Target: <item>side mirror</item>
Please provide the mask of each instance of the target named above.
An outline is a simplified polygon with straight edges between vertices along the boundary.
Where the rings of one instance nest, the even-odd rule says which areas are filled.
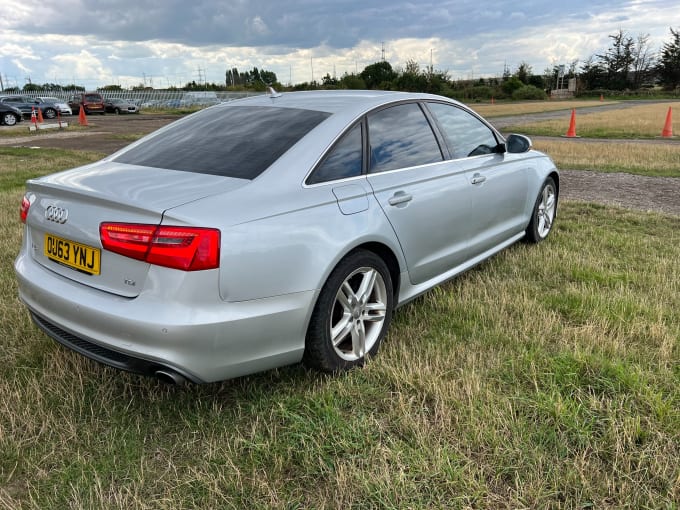
[[[531,140],[527,137],[523,135],[516,134],[512,134],[507,137],[506,142],[507,151],[510,153],[523,153],[527,152],[532,149],[532,144]]]

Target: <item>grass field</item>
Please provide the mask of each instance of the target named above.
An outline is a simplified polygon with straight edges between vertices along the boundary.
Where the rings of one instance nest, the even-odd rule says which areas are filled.
[[[573,202],[562,204],[552,236],[538,247],[519,244],[398,311],[381,353],[363,369],[336,377],[321,376],[296,366],[213,385],[176,387],[105,368],[59,346],[33,327],[18,299],[12,264],[22,237],[18,214],[23,178],[95,160],[101,155],[52,150],[55,160],[36,150],[0,148],[0,261],[2,330],[0,356],[0,508],[677,508],[680,494],[680,218]]]
[[[620,139],[645,138],[655,138],[660,136],[664,127],[668,108],[672,106],[674,113],[672,125],[673,133],[680,134],[680,102],[674,102],[654,103],[630,107],[624,109],[579,115],[577,110],[576,117],[576,132],[578,136],[590,138],[616,138]],[[530,135],[559,136],[566,134],[570,121],[570,112],[566,111],[563,118],[521,124],[504,128],[504,132],[519,132]]]
[[[555,162],[558,168],[580,170],[594,170],[602,172],[625,172],[639,175],[669,177],[680,177],[680,144],[644,144],[628,143],[594,142],[582,143],[576,139],[537,139],[533,140],[535,148],[550,155]]]

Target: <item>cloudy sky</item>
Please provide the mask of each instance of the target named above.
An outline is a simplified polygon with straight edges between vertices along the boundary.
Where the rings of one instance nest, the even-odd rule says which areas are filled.
[[[394,67],[403,67],[408,59],[449,72],[451,79],[501,75],[506,64],[513,72],[521,61],[528,62],[538,74],[548,66],[584,59],[609,47],[608,35],[623,29],[631,35],[648,34],[654,50],[670,39],[669,26],[680,30],[680,11],[676,0],[538,0],[481,2],[477,0],[338,0],[332,1],[300,0],[3,0],[0,12],[0,73],[4,86],[22,86],[27,83],[76,83],[90,89],[111,83],[129,87],[142,83],[158,88],[180,86],[191,80],[223,83],[227,68],[250,69],[254,66],[274,71],[282,83],[319,80],[327,73],[340,77],[381,59],[383,48],[385,57]]]

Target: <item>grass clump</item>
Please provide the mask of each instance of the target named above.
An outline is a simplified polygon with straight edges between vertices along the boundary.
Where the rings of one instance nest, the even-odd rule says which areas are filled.
[[[93,162],[105,156],[99,153],[48,148],[10,148],[0,147],[0,191],[8,191],[23,186],[26,180],[31,178]]]

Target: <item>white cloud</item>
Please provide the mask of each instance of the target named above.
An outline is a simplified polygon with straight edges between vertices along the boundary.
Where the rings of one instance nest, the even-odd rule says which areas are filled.
[[[568,63],[604,51],[610,42],[607,36],[623,28],[635,37],[640,33],[650,33],[650,43],[657,48],[669,38],[668,24],[677,18],[677,7],[666,0],[597,0],[575,0],[569,4],[545,0],[535,0],[520,11],[514,1],[498,0],[492,9],[474,0],[449,0],[414,2],[399,0],[340,0],[331,3],[318,0],[292,0],[284,5],[272,0],[231,1],[195,0],[189,4],[177,0],[117,1],[115,10],[96,0],[5,0],[0,35],[0,70],[6,83],[22,85],[28,73],[34,83],[79,81],[88,88],[125,81],[132,85],[152,79],[155,86],[180,85],[199,77],[221,83],[227,68],[249,69],[255,66],[275,71],[281,81],[307,81],[324,75],[358,71],[381,58],[381,47],[384,42],[386,59],[396,68],[411,59],[428,66],[431,54],[436,69],[448,70],[453,78],[500,75],[506,63],[512,69],[525,60],[537,73],[553,63]]]

